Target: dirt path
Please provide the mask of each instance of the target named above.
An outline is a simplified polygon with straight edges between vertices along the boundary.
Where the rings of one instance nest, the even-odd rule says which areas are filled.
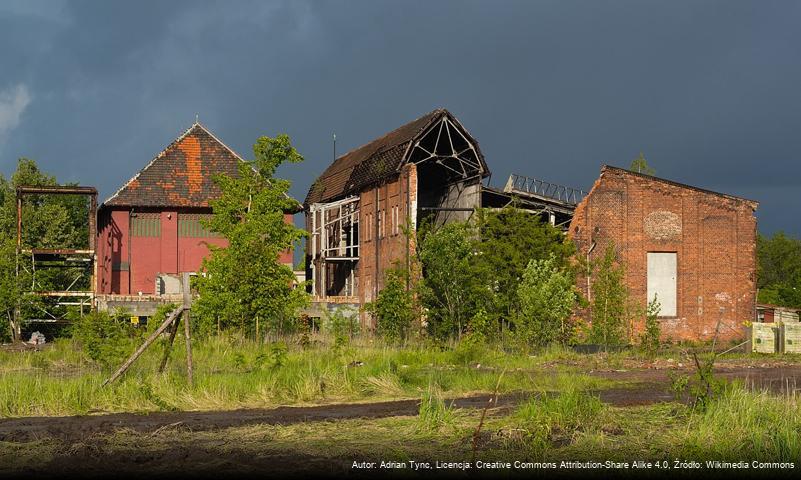
[[[759,390],[766,389],[776,392],[782,392],[786,390],[801,390],[801,365],[788,365],[765,367],[739,366],[729,366],[723,365],[714,369],[715,376],[729,380],[739,379],[744,381],[747,386]],[[695,373],[694,369],[688,366],[680,368],[642,369],[595,371],[588,374],[613,380],[651,383],[670,384],[670,373],[691,375]]]
[[[225,411],[172,412],[154,412],[146,414],[119,413],[111,414],[61,417],[28,417],[0,420],[0,441],[23,442],[45,437],[59,438],[68,441],[74,441],[96,434],[111,433],[120,429],[128,429],[144,433],[153,432],[160,428],[172,425],[191,430],[199,431],[257,424],[285,425],[303,422],[330,421],[361,418],[368,419],[418,415],[419,399],[381,402],[338,404],[304,407],[280,407],[272,409],[248,409]],[[670,394],[658,385],[641,385],[634,388],[616,388],[596,392],[602,401],[619,406],[645,404],[672,400]],[[456,408],[483,408],[492,396],[488,394],[445,400]],[[530,397],[531,393],[500,394],[494,409],[509,409]]]
[[[128,429],[143,433],[153,432],[165,426],[178,426],[190,430],[199,431],[257,424],[290,424],[303,422],[330,421],[361,418],[368,419],[418,415],[419,399],[409,399],[383,402],[338,404],[303,407],[280,407],[272,409],[249,409],[226,411],[171,412],[156,412],[145,414],[120,413],[112,414],[62,417],[29,417],[0,420],[0,441],[23,442],[45,437],[59,438],[68,441],[80,440],[90,435],[109,433],[122,429]],[[630,386],[595,391],[601,401],[616,406],[643,405],[671,401],[669,370],[595,371],[590,374],[605,378],[635,382]],[[744,367],[724,369],[716,372],[720,377],[729,379],[742,378],[747,384],[759,389],[767,388],[776,391],[788,389],[801,391],[801,366],[777,368],[752,368]],[[457,408],[483,408],[491,395],[485,394],[446,400]],[[499,396],[496,408],[509,409],[530,397],[533,393],[513,393]],[[671,370],[690,374],[691,370]]]

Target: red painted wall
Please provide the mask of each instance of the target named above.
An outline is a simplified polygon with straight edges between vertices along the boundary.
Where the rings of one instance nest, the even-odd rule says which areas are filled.
[[[171,274],[198,271],[203,258],[209,253],[208,244],[226,247],[227,239],[215,237],[179,237],[178,226],[178,219],[181,214],[177,209],[145,210],[136,214],[159,215],[160,236],[131,236],[129,225],[130,210],[124,209],[113,209],[103,208],[99,213],[98,249],[97,253],[98,267],[97,290],[99,294],[155,294],[155,279],[158,274],[165,273]],[[289,250],[281,254],[279,261],[289,265],[293,264],[293,251]],[[284,221],[289,224],[293,224],[293,214],[284,214]],[[191,211],[195,213],[210,213],[209,209]],[[129,274],[131,279],[129,289]]]

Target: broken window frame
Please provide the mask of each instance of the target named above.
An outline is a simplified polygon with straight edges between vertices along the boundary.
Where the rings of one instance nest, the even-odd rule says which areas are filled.
[[[360,205],[358,196],[352,196],[341,200],[325,203],[317,203],[310,206],[309,211],[312,220],[310,241],[311,249],[311,270],[312,292],[315,297],[324,298],[331,296],[353,297],[357,295],[358,283],[356,276],[356,269],[359,259],[360,237]],[[336,278],[329,280],[329,274],[343,269],[348,272],[340,292],[329,293],[336,283]]]

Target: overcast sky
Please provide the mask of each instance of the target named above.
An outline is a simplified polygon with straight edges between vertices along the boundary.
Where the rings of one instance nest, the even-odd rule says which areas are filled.
[[[0,1],[0,173],[11,175],[18,157],[31,157],[60,180],[98,186],[104,200],[194,122],[195,117],[246,159],[257,136],[287,132],[307,162],[281,170],[294,184],[292,193],[302,200],[310,184],[332,160],[331,134],[335,131],[340,154],[440,106],[451,110],[478,140],[493,173],[492,185],[500,185],[514,172],[588,190],[604,163],[625,167],[642,151],[661,177],[760,201],[758,226],[764,234],[782,230],[801,236],[801,2],[781,1],[482,1],[315,1],[143,2],[104,1],[46,2]]]

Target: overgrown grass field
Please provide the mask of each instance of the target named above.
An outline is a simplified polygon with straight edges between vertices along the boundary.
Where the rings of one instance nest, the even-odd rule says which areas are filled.
[[[75,340],[61,339],[39,351],[12,352],[0,351],[0,415],[5,417],[67,415],[107,412],[143,412],[159,410],[207,410],[266,407],[279,405],[418,398],[434,383],[447,397],[477,392],[492,392],[498,386],[499,392],[559,390],[568,384],[595,390],[613,382],[577,373],[574,368],[548,366],[548,360],[571,358],[574,354],[557,348],[536,356],[508,353],[499,348],[478,345],[443,348],[422,345],[399,347],[368,340],[356,340],[347,345],[333,345],[322,340],[305,347],[289,343],[260,344],[239,338],[220,336],[193,342],[194,385],[188,386],[185,367],[185,351],[181,339],[177,339],[164,373],[157,373],[165,345],[157,343],[145,352],[120,380],[104,387],[103,382],[118,364],[102,366],[88,359]]]

